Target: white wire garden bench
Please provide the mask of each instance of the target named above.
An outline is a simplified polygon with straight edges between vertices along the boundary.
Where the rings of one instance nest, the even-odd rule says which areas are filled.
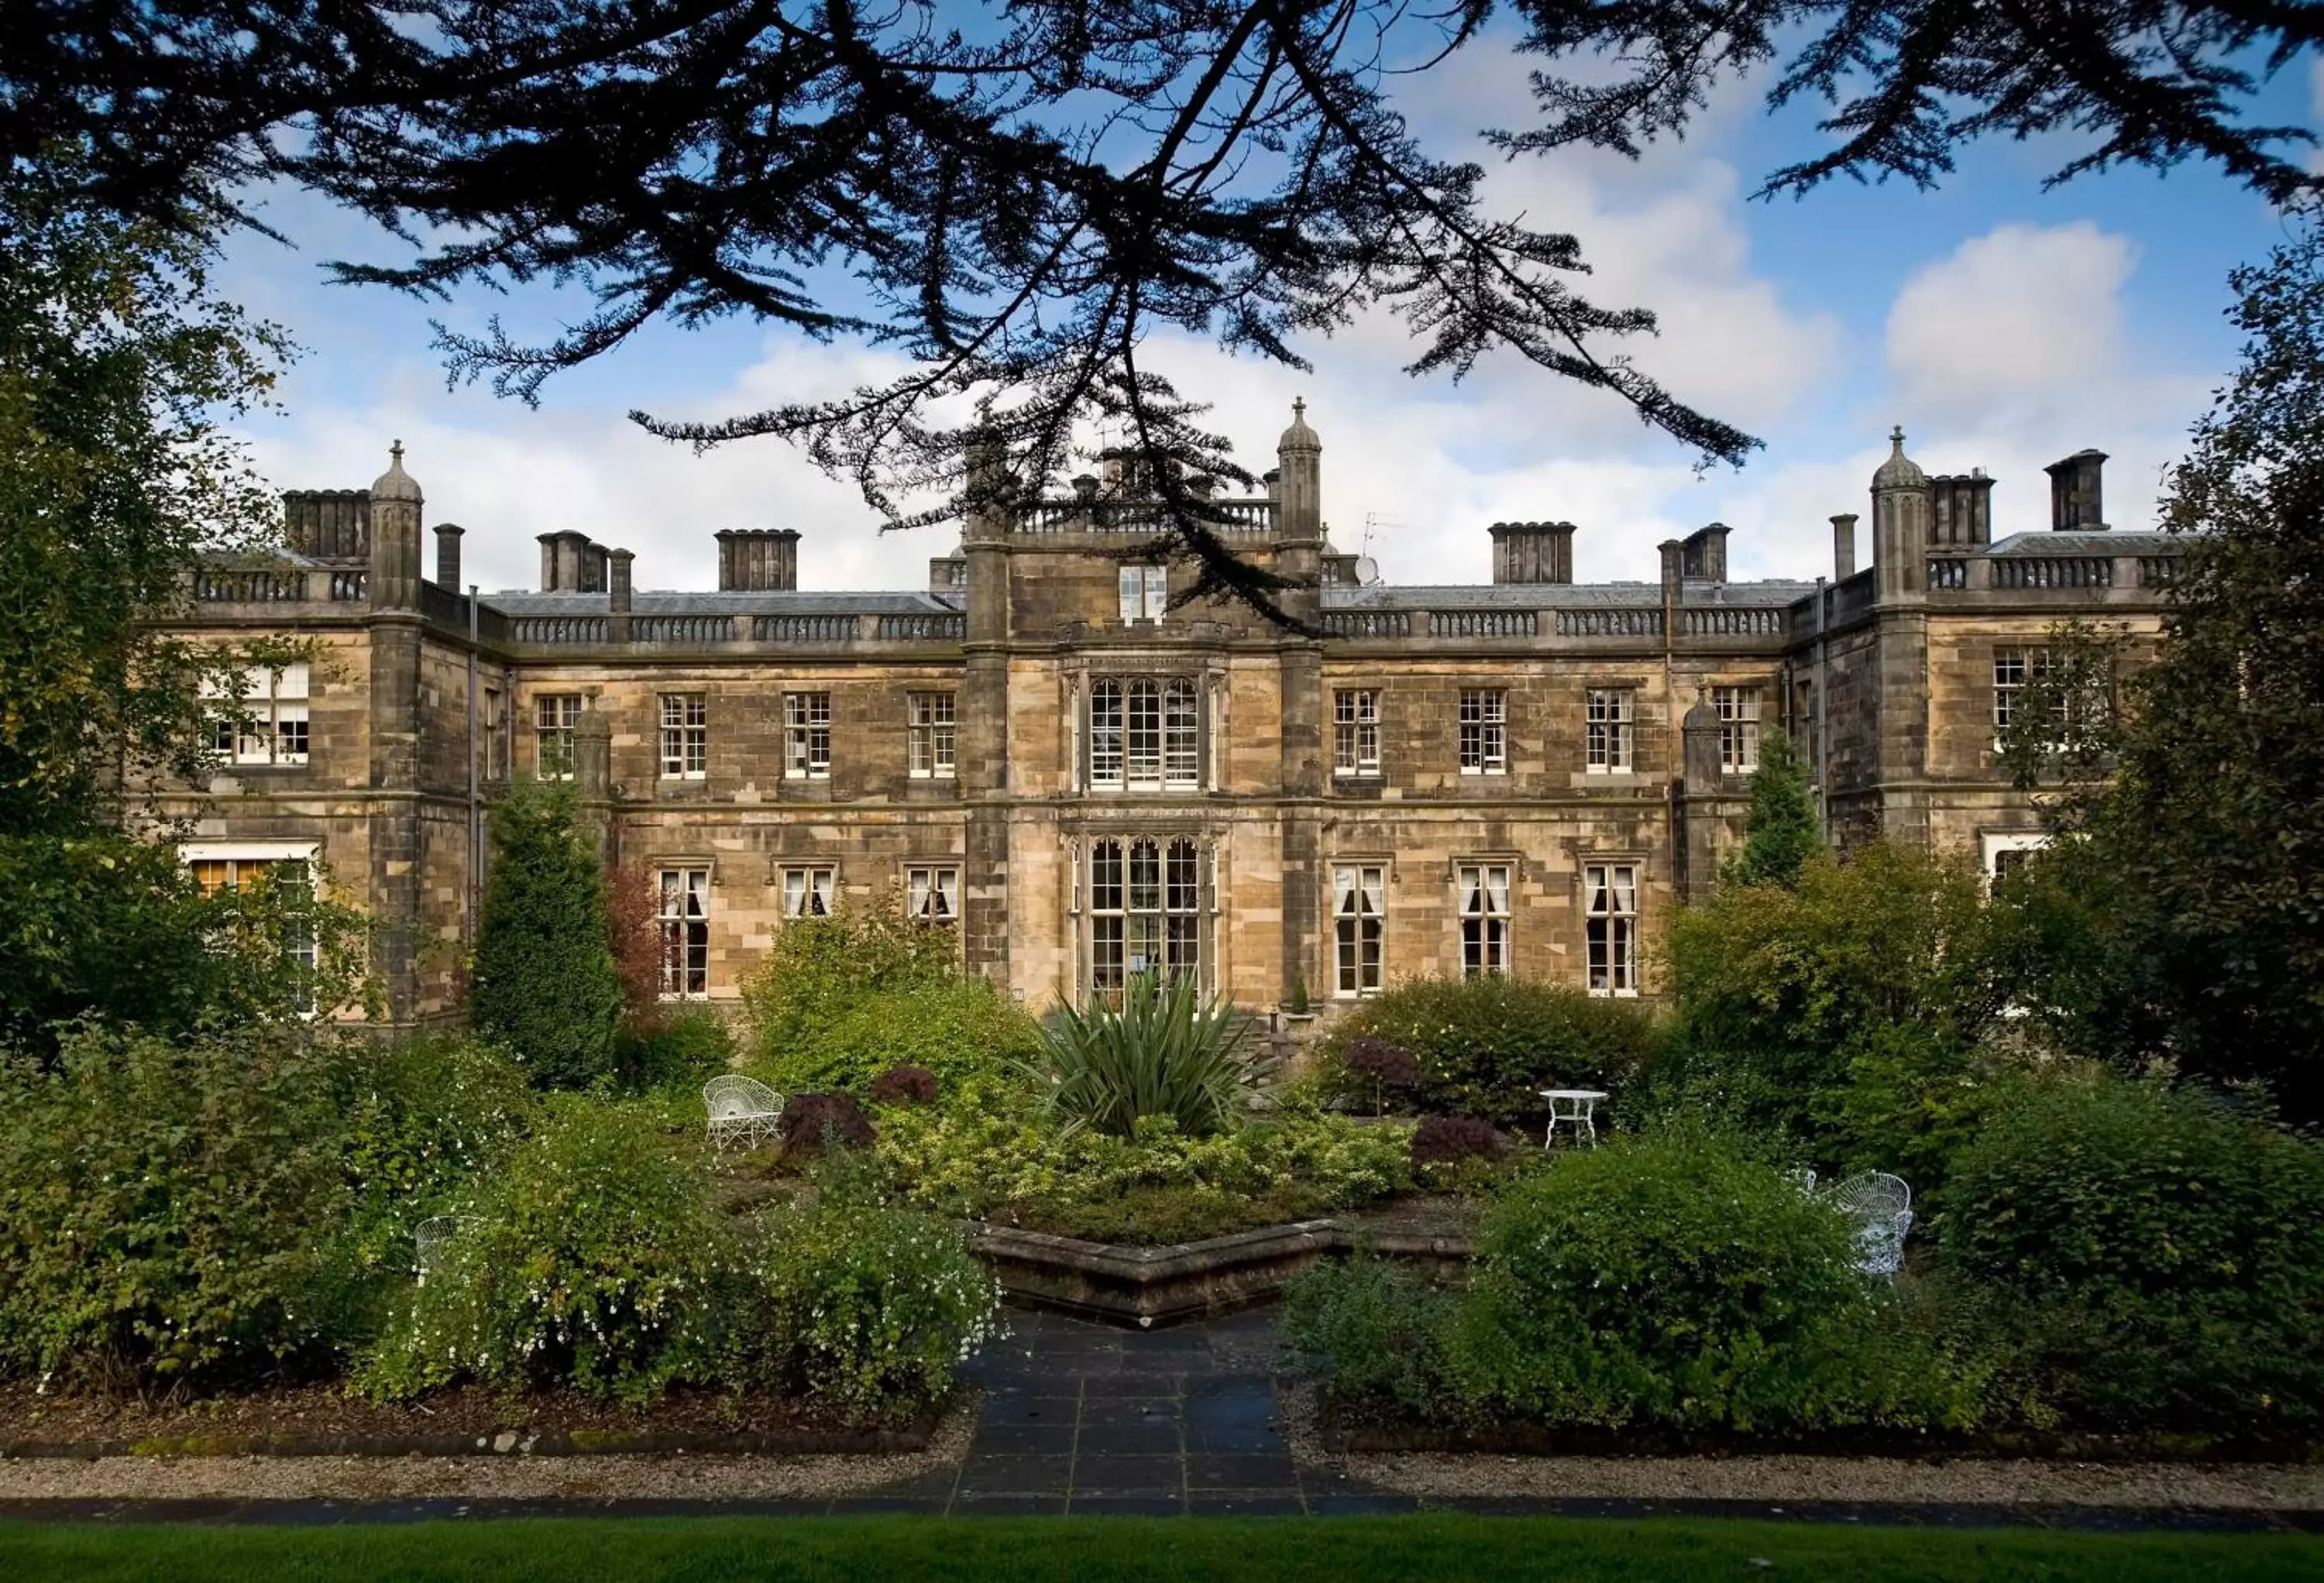
[[[1902,1178],[1886,1173],[1866,1172],[1847,1178],[1824,1189],[1818,1196],[1847,1216],[1853,1222],[1857,1267],[1866,1275],[1893,1276],[1902,1269],[1904,1242],[1914,1220],[1911,1188]]]
[[[412,1233],[415,1250],[415,1274],[422,1285],[432,1274],[441,1273],[452,1246],[456,1240],[483,1224],[479,1217],[456,1214],[447,1214],[431,1217],[420,1222]]]
[[[725,1074],[709,1080],[704,1090],[708,1139],[715,1146],[770,1141],[777,1137],[785,1097],[759,1080],[737,1074]]]

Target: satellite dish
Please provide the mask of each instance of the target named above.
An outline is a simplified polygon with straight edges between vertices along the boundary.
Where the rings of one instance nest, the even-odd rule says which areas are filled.
[[[1378,564],[1374,557],[1366,555],[1356,557],[1353,570],[1358,585],[1371,586],[1379,583],[1380,575]]]

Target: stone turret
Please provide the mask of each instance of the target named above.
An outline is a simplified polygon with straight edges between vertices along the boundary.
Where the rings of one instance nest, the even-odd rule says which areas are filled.
[[[1923,469],[1904,452],[1904,433],[1899,426],[1891,431],[1892,455],[1877,468],[1872,481],[1873,547],[1876,598],[1882,601],[1917,595],[1925,589],[1930,497],[1930,482]]]
[[[1279,506],[1277,523],[1278,538],[1286,545],[1310,543],[1319,545],[1323,538],[1320,491],[1320,458],[1323,446],[1319,437],[1305,419],[1305,405],[1303,399],[1294,401],[1294,420],[1280,436],[1277,449],[1280,477]]]
[[[375,480],[368,492],[370,550],[367,586],[370,606],[375,611],[418,609],[422,561],[421,544],[422,491],[402,466],[403,449],[399,439],[391,446],[391,467]]]
[[[408,1025],[417,1015],[417,977],[414,956],[420,932],[421,834],[419,811],[421,545],[422,491],[403,467],[401,440],[391,446],[391,465],[369,489],[370,556],[366,580],[370,613],[368,624],[370,787],[391,800],[370,830],[368,892],[390,1021]]]

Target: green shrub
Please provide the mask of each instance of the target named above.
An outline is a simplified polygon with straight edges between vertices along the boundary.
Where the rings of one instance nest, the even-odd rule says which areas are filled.
[[[666,1138],[627,1108],[581,1096],[554,1096],[546,1103],[539,1128],[495,1170],[481,1177],[460,1209],[473,1222],[451,1245],[443,1267],[412,1290],[388,1332],[363,1360],[357,1384],[376,1398],[404,1398],[462,1379],[508,1386],[573,1385],[592,1395],[648,1399],[676,1379],[705,1371],[712,1360],[707,1294],[722,1266],[724,1229],[706,1204],[706,1181],[697,1160],[674,1152]]]
[[[522,1068],[503,1050],[458,1034],[434,1034],[361,1045],[342,1069],[346,1094],[341,1107],[344,1164],[355,1194],[349,1223],[353,1256],[362,1270],[401,1275],[411,1269],[411,1232],[420,1220],[453,1208],[478,1171],[495,1165],[530,1124],[534,1100]]]
[[[573,787],[520,780],[492,816],[492,861],[480,913],[471,999],[472,1023],[480,1035],[512,1049],[538,1083],[546,1087],[581,1087],[611,1074],[622,991],[609,943],[605,876],[600,858],[577,824]]]
[[[1034,1058],[1039,1048],[1039,1025],[988,980],[979,977],[956,977],[913,983],[864,996],[833,1014],[815,1035],[782,1050],[772,1048],[761,1029],[755,1042],[761,1054],[752,1071],[785,1093],[840,1091],[866,1096],[880,1075],[902,1063],[933,1072],[944,1091],[973,1079],[999,1075]]]
[[[1946,1156],[1972,1130],[1997,1063],[1981,1044],[2000,1004],[1990,978],[1982,888],[1975,874],[1917,851],[1875,843],[1856,850],[1845,863],[1819,851],[1802,865],[1792,885],[1721,886],[1709,900],[1681,909],[1669,936],[1670,975],[1680,1015],[1655,1083],[1665,1096],[1719,1115],[1755,1135],[1784,1138],[1808,1149],[1822,1167],[1898,1170],[1926,1193],[1937,1189]]]
[[[1333,1401],[1347,1404],[1384,1405],[1422,1421],[1461,1416],[1462,1409],[1452,1388],[1444,1348],[1456,1302],[1408,1269],[1361,1254],[1343,1261],[1326,1261],[1294,1282],[1286,1292],[1281,1327],[1285,1340],[1314,1360],[1320,1388]]]
[[[1592,997],[1577,988],[1501,975],[1423,980],[1403,983],[1358,1006],[1338,1024],[1323,1045],[1325,1076],[1342,1098],[1369,1109],[1383,1096],[1371,1075],[1345,1073],[1341,1058],[1368,1039],[1410,1050],[1422,1069],[1416,1087],[1384,1096],[1392,1103],[1406,1099],[1416,1110],[1478,1117],[1502,1126],[1527,1123],[1546,1114],[1538,1091],[1554,1086],[1619,1090],[1641,1067],[1655,1041],[1652,1015],[1634,1001]]]
[[[649,1022],[632,1017],[615,1041],[615,1067],[624,1087],[633,1092],[670,1091],[686,1098],[696,1098],[704,1082],[731,1068],[736,1046],[734,1037],[722,1016],[704,1006],[693,1005],[669,1008]]]
[[[829,1072],[810,1068],[793,1075],[792,1062],[813,1061],[844,1018],[871,999],[904,991],[948,986],[959,980],[957,934],[906,916],[900,895],[892,892],[872,903],[846,902],[831,916],[786,919],[760,966],[746,978],[742,988],[752,1033],[751,1067],[789,1089],[851,1086]],[[864,1082],[905,1055],[899,1055],[860,1074]]]
[[[1264,1069],[1247,1055],[1251,1024],[1231,1006],[1219,1001],[1206,1004],[1194,978],[1138,974],[1126,986],[1119,1009],[1101,1003],[1083,1011],[1060,1004],[1040,1031],[1040,1051],[1034,1064],[1038,1084],[1053,1113],[1070,1125],[1126,1137],[1147,1118],[1167,1118],[1180,1133],[1204,1137],[1226,1129],[1243,1113],[1251,1086],[1264,1075]]]
[[[245,1379],[288,1361],[327,1356],[334,1339],[321,1330],[327,1290],[337,1281],[337,1236],[353,1200],[339,1146],[345,1046],[279,1025],[172,1041],[133,1032],[82,1027],[65,1035],[52,1068],[14,1054],[0,1071],[0,1366],[77,1385],[201,1388]]]
[[[1220,1200],[1298,1201],[1301,1216],[1359,1205],[1410,1186],[1407,1127],[1367,1126],[1287,1100],[1264,1119],[1212,1137],[1187,1137],[1167,1118],[1148,1118],[1127,1139],[1085,1128],[1067,1129],[999,1085],[973,1084],[940,1108],[885,1111],[873,1162],[890,1192],[938,1213],[1018,1219],[1048,1228],[1117,1232],[1105,1239],[1174,1241],[1216,1232],[1194,1212]],[[1157,1190],[1181,1190],[1176,1199],[1153,1203],[1167,1223],[1147,1237],[1129,1216]],[[1215,1229],[1238,1229],[1251,1222],[1227,1205]]]
[[[1515,1188],[1486,1215],[1476,1275],[1448,1340],[1452,1369],[1462,1393],[1479,1408],[1557,1422],[1777,1433],[1852,1423],[1961,1424],[1970,1417],[1970,1390],[1853,1270],[1849,1225],[1771,1166],[1744,1157],[1715,1135],[1689,1127],[1563,1155],[1545,1174]]]
[[[1999,1109],[1957,1162],[1940,1247],[1945,1274],[1986,1296],[1996,1331],[2012,1346],[2012,1370],[2022,1390],[2069,1421],[2099,1427],[2312,1433],[2324,1412],[2324,1146],[2236,1113],[2204,1092],[2080,1070],[2028,1087]]]
[[[735,1383],[825,1404],[856,1415],[908,1413],[943,1397],[956,1368],[998,1330],[998,1284],[972,1255],[959,1228],[908,1210],[824,1196],[806,1205],[768,1211],[742,1259],[736,1310],[728,1315],[728,1376]]]

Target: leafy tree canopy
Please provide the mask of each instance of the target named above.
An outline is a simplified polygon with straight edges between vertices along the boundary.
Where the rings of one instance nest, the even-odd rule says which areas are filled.
[[[2240,369],[2200,424],[2163,503],[2167,523],[2190,533],[2161,640],[2150,664],[2130,670],[2119,636],[2069,628],[2053,634],[2052,662],[2011,753],[2025,785],[2062,770],[2051,816],[2061,839],[2018,894],[2029,933],[2050,945],[2032,954],[2037,1005],[2089,1010],[2080,1031],[2126,1065],[2162,1059],[2182,1072],[2227,1081],[2265,1080],[2294,1118],[2324,1120],[2324,601],[2317,580],[2324,561],[2324,228],[2311,208],[2264,265],[2236,271],[2232,318],[2248,337]]]
[[[598,309],[549,345],[446,335],[454,370],[524,397],[662,318],[690,327],[736,315],[904,352],[913,367],[890,383],[704,424],[639,416],[656,433],[705,446],[753,434],[789,437],[899,523],[955,514],[1064,470],[1093,421],[1125,437],[1130,479],[1161,494],[1160,528],[1202,566],[1181,597],[1231,592],[1271,609],[1279,583],[1233,556],[1181,472],[1249,480],[1139,350],[1157,327],[1298,367],[1300,342],[1381,307],[1402,315],[1416,340],[1413,371],[1462,373],[1497,350],[1628,400],[1644,420],[1709,457],[1739,462],[1755,441],[1666,392],[1617,349],[1655,326],[1652,313],[1582,297],[1575,238],[1485,207],[1480,165],[1425,152],[1392,100],[1398,83],[1478,46],[1539,55],[1531,123],[1487,134],[1508,156],[1584,144],[1623,151],[1686,130],[1717,83],[1758,71],[1770,106],[1822,104],[1828,151],[1768,175],[1766,193],[1802,193],[1837,175],[1934,183],[1966,140],[2071,132],[2081,151],[2056,173],[2201,159],[2277,202],[2316,190],[2301,128],[2248,124],[2242,114],[2265,78],[2324,41],[2319,8],[2182,0],[1965,5],[1948,0],[1027,0],[965,16],[924,0],[32,0],[0,21],[0,154],[19,164],[60,137],[92,151],[88,189],[128,213],[171,215],[191,193],[283,177],[355,207],[411,242],[404,262],[337,265],[340,276],[426,293],[532,280],[579,281]]]
[[[149,771],[197,778],[205,757],[197,682],[226,657],[168,638],[152,621],[189,607],[191,575],[203,548],[262,545],[276,533],[281,510],[221,426],[266,400],[290,345],[280,330],[217,299],[208,282],[214,233],[197,199],[163,216],[129,218],[91,201],[83,189],[92,168],[55,150],[50,158],[0,171],[0,835],[65,835],[111,827],[122,808],[122,795]]]

